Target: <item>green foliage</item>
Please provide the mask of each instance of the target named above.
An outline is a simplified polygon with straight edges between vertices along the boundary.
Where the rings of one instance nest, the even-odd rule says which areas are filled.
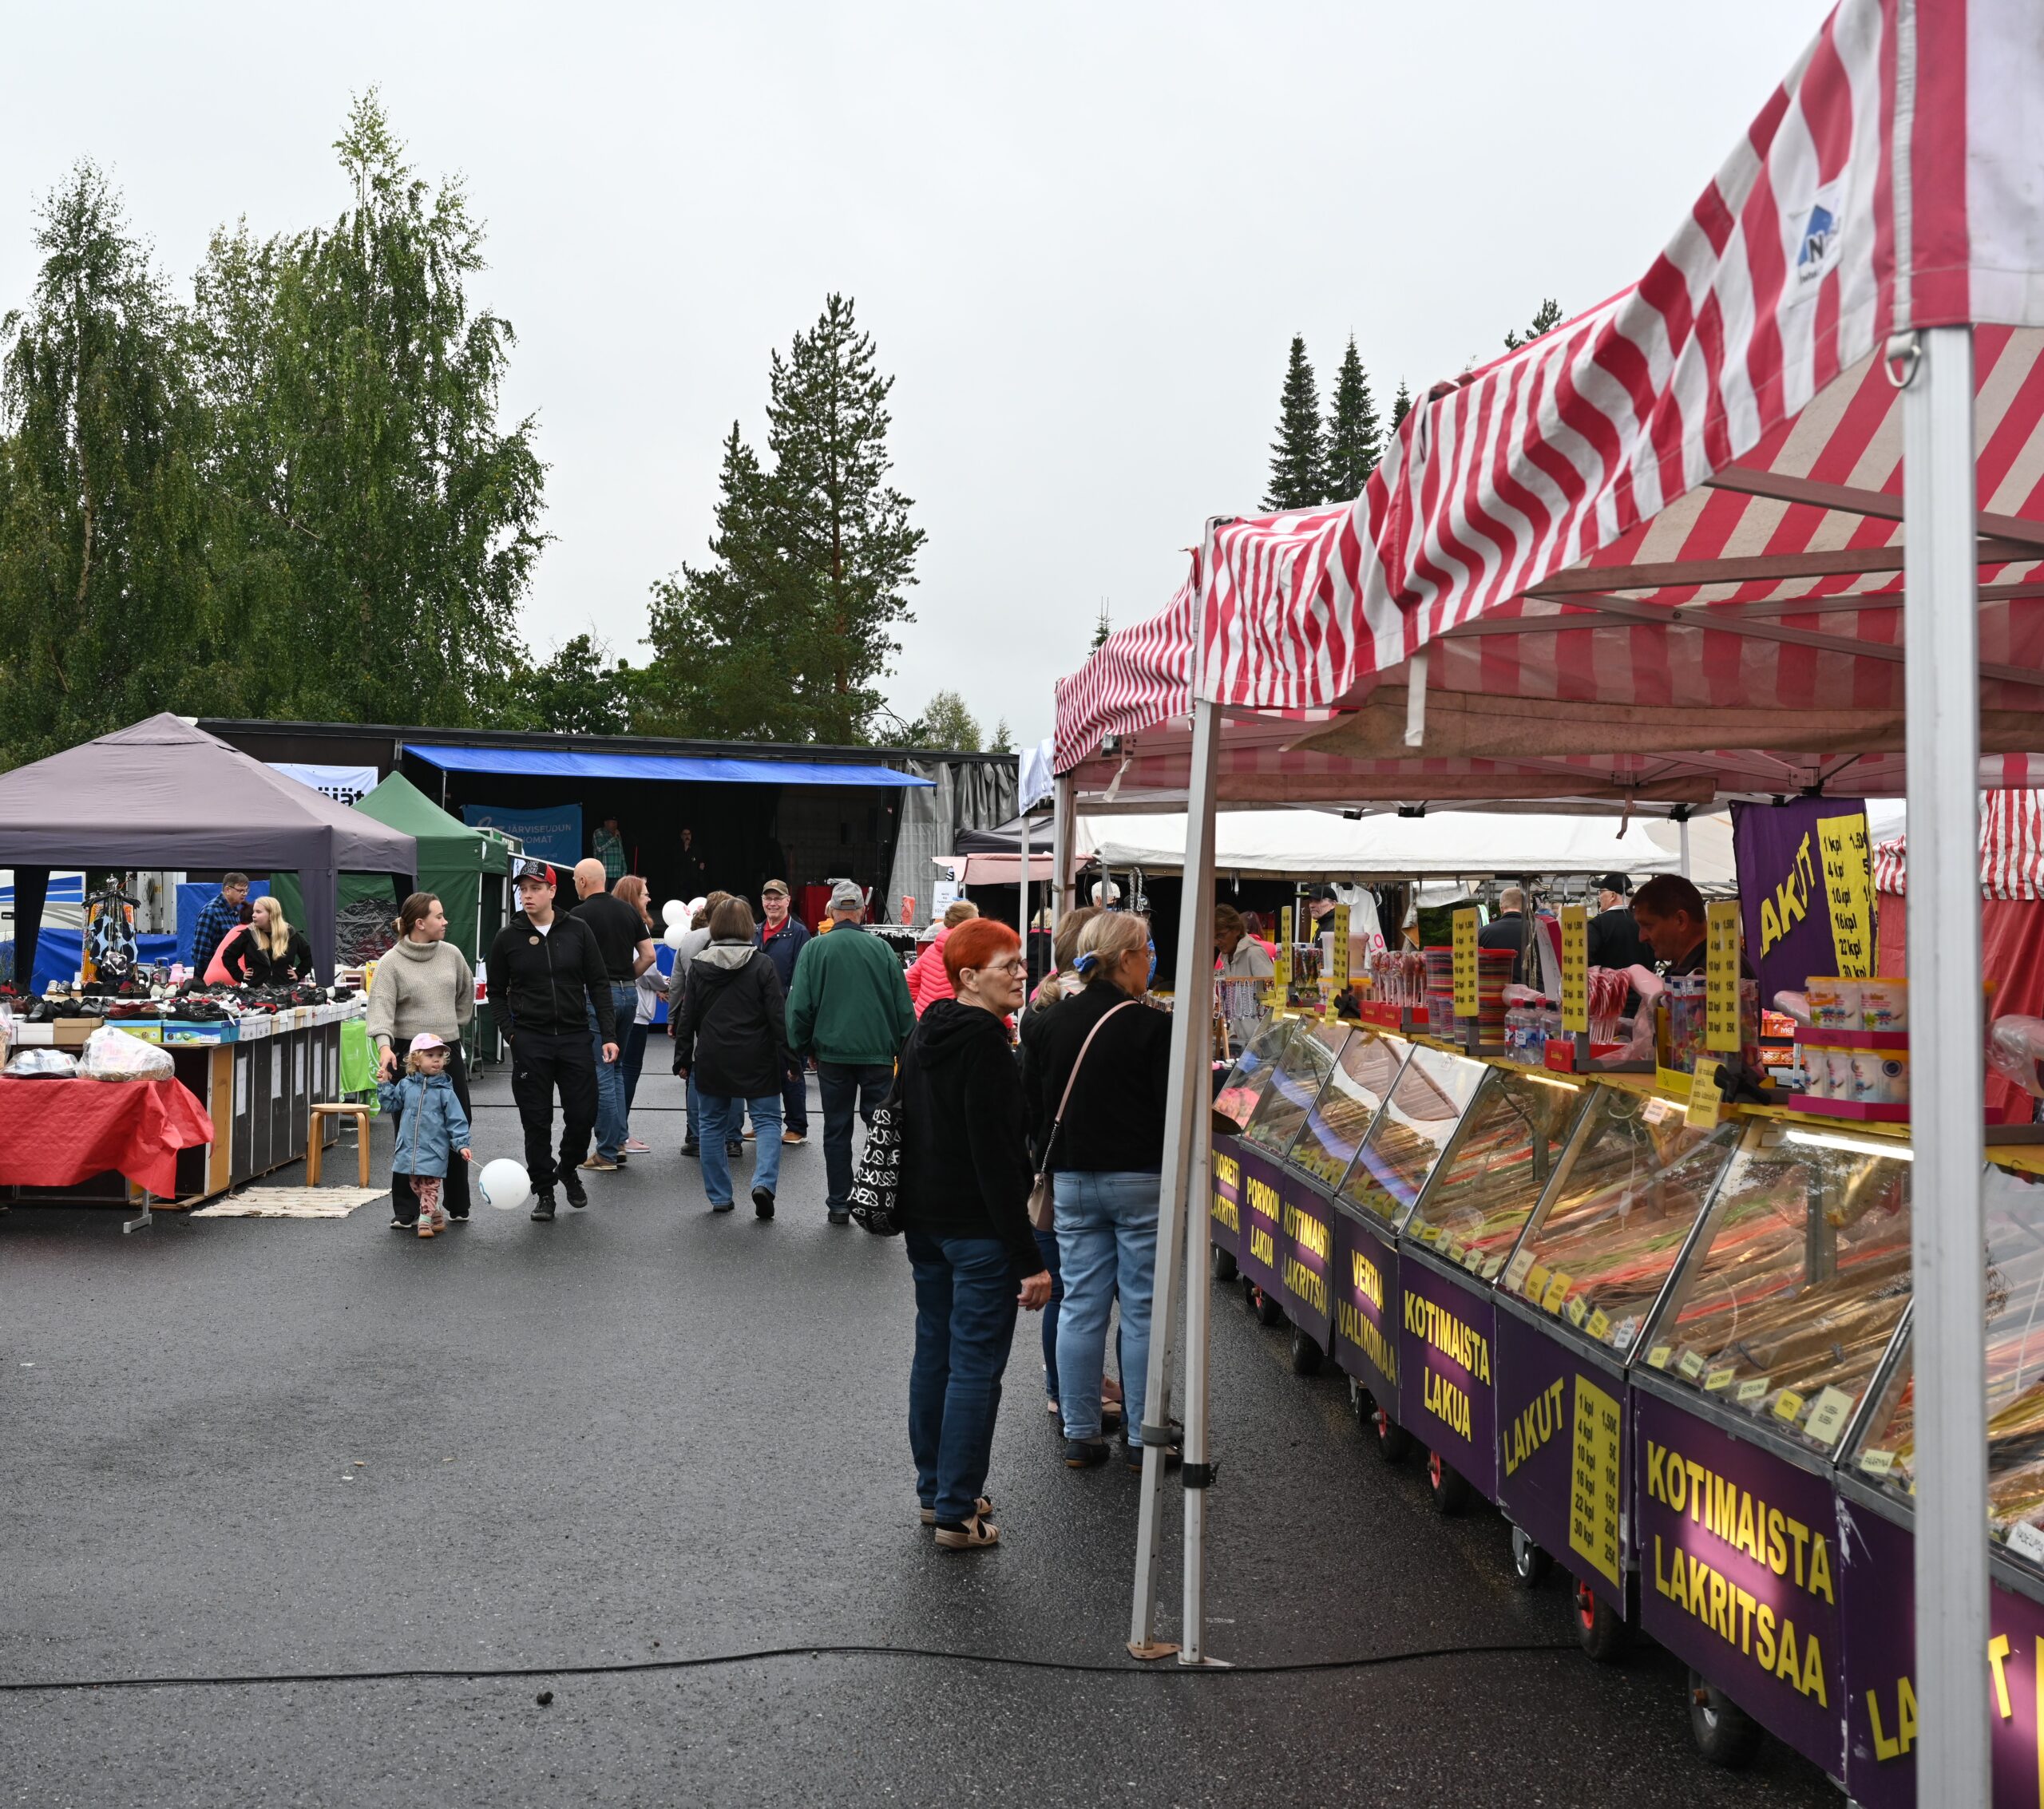
[[[1507,350],[1515,350],[1540,338],[1561,323],[1563,317],[1558,303],[1551,297],[1543,300],[1526,332],[1522,335],[1514,331],[1507,331],[1503,342]]]
[[[586,632],[563,643],[546,661],[536,666],[521,660],[485,697],[484,717],[490,726],[557,730],[575,734],[611,734],[630,732],[638,673],[626,660],[614,658],[608,645]]]
[[[1404,380],[1401,378],[1394,399],[1391,419],[1391,429],[1394,434],[1412,409],[1412,398]]]
[[[1361,497],[1369,476],[1381,457],[1382,448],[1379,421],[1367,378],[1352,333],[1340,366],[1329,417],[1325,457],[1325,484],[1328,500],[1346,501]]]
[[[1095,627],[1089,645],[1089,652],[1096,651],[1106,643],[1112,631],[1108,603],[1103,599],[1102,602]]]
[[[877,687],[899,650],[893,630],[912,619],[906,596],[925,533],[909,523],[911,501],[887,483],[889,378],[878,374],[873,338],[858,330],[852,300],[833,293],[815,326],[770,360],[766,465],[746,444],[735,423],[724,444],[711,561],[655,584],[648,637],[656,652],[643,679],[640,726],[660,732],[846,743],[868,740],[885,705]]]
[[[958,692],[941,689],[932,696],[921,718],[909,726],[907,745],[951,751],[980,752],[983,735],[979,723]]]
[[[1278,437],[1270,445],[1270,485],[1261,505],[1269,513],[1313,506],[1325,498],[1325,447],[1315,380],[1302,335],[1293,336],[1281,398]]]
[[[1016,751],[1010,728],[1006,718],[998,718],[985,751],[994,754],[1012,754]]]

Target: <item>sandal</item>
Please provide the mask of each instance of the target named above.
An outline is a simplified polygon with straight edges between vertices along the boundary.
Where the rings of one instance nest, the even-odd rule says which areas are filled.
[[[976,1514],[972,1519],[956,1526],[937,1525],[934,1534],[935,1543],[941,1548],[951,1550],[972,1550],[988,1549],[1000,1542],[999,1529],[992,1522]]]
[[[975,1509],[976,1517],[989,1516],[993,1508],[990,1498],[982,1495],[976,1498]],[[933,1526],[937,1522],[934,1506],[924,1506],[920,1510],[921,1522],[927,1526]]]

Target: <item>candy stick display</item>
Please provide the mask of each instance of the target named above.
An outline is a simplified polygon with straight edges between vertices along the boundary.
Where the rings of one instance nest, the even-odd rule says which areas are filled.
[[[1242,1133],[1243,1139],[1281,1158],[1297,1133],[1350,1033],[1349,1027],[1315,1023],[1291,1038],[1270,1071],[1270,1081]]]
[[[1242,1051],[1214,1101],[1214,1110],[1240,1128],[1246,1125],[1269,1085],[1277,1063],[1297,1027],[1293,1019],[1278,1019],[1266,1025]]]
[[[1415,1200],[1456,1129],[1462,1112],[1487,1070],[1481,1064],[1429,1048],[1414,1047],[1383,1109],[1373,1122],[1342,1190],[1344,1198],[1394,1223]]]
[[[1577,1114],[1587,1102],[1576,1091],[1500,1074],[1475,1098],[1452,1153],[1406,1229],[1479,1274],[1495,1275],[1535,1206]]]
[[[1353,1033],[1333,1066],[1287,1156],[1290,1166],[1333,1188],[1339,1187],[1371,1123],[1392,1087],[1409,1046],[1402,1039],[1364,1028]]]

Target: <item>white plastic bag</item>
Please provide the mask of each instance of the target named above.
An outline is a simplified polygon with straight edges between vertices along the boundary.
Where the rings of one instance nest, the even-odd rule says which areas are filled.
[[[104,1081],[158,1080],[172,1079],[175,1071],[172,1056],[160,1047],[110,1026],[102,1026],[87,1039],[80,1070],[85,1078]]]

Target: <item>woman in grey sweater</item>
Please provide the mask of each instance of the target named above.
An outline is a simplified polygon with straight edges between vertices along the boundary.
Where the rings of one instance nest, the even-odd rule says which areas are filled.
[[[421,1031],[431,1031],[449,1047],[448,1074],[465,1114],[474,1118],[461,1044],[462,1031],[475,1015],[475,985],[473,971],[458,948],[445,940],[449,921],[437,896],[416,892],[404,901],[398,919],[399,941],[379,960],[368,1001],[366,1030],[378,1049],[379,1076],[387,1080],[399,1065],[398,1051]],[[466,1221],[469,1206],[466,1164],[451,1165],[442,1201],[452,1221]],[[406,1176],[393,1175],[393,1229],[415,1228],[419,1205]]]

